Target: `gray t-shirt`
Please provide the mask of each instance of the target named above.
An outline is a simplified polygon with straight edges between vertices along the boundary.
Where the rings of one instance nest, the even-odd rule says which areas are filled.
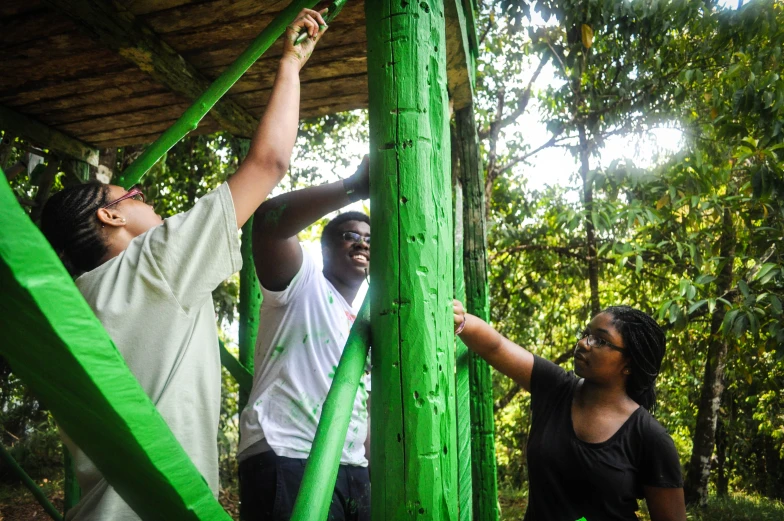
[[[224,184],[197,202],[190,211],[166,219],[163,224],[135,238],[121,254],[77,279],[76,284],[114,342],[130,369],[216,495],[219,486],[217,438],[220,406],[221,376],[215,313],[211,293],[222,281],[242,267],[235,211],[228,185]],[[87,456],[64,435],[63,439],[71,453],[83,498],[68,514],[67,520],[135,521],[140,519],[105,480]]]

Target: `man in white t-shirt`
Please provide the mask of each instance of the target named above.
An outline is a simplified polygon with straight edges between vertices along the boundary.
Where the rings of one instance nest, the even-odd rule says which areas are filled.
[[[263,294],[259,332],[255,350],[253,387],[240,421],[239,468],[241,508],[240,516],[243,521],[287,521],[290,517],[313,441],[323,405],[356,314],[353,302],[368,272],[370,257],[370,228],[368,216],[357,211],[341,214],[326,225],[321,240],[324,270],[319,270],[315,262],[301,247],[296,235],[324,216],[368,195],[368,165],[366,157],[354,175],[345,180],[284,194],[264,203],[255,214],[253,229],[253,247],[255,263]],[[359,387],[341,457],[341,461],[328,518],[335,521],[365,521],[370,519],[370,486],[365,449],[368,428],[369,378],[364,378]]]

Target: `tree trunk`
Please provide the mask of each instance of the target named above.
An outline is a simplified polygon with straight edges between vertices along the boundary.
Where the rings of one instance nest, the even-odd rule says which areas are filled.
[[[589,146],[584,123],[578,123],[580,154],[580,172],[583,183],[583,200],[585,215],[586,243],[591,313],[592,317],[601,311],[598,283],[599,277],[599,267],[594,224],[593,219],[593,180],[590,176],[589,151]]]
[[[687,478],[684,486],[687,503],[704,505],[707,501],[711,461],[716,435],[717,420],[723,391],[725,387],[723,379],[729,345],[727,339],[719,332],[727,311],[725,306],[719,305],[714,310],[711,322],[711,331],[704,376],[693,439],[693,452],[687,468]],[[720,238],[720,255],[725,261],[716,281],[716,294],[721,295],[729,291],[732,285],[736,238],[730,210],[725,208],[722,220],[722,232]]]

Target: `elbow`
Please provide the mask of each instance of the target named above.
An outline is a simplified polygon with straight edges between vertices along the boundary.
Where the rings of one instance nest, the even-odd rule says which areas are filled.
[[[290,165],[290,156],[286,155],[280,154],[273,150],[264,150],[253,154],[245,160],[250,161],[254,169],[266,176],[273,177],[275,184],[282,180],[288,172]]]

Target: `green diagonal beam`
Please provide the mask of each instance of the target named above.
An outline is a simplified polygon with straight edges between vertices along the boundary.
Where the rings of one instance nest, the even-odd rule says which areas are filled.
[[[236,358],[228,351],[223,342],[219,340],[220,358],[222,364],[235,379],[242,389],[244,387],[250,389],[252,386],[253,374]],[[239,409],[241,412],[242,408]]]
[[[157,161],[180,140],[190,132],[196,129],[200,121],[221,98],[276,40],[285,32],[286,28],[303,8],[311,8],[318,4],[318,0],[293,0],[291,4],[278,15],[257,37],[251,44],[210,86],[185,112],[182,116],[153,143],[116,179],[115,183],[126,188],[135,185]]]
[[[0,354],[8,360],[13,370],[49,409],[58,423],[76,444],[81,447],[123,499],[145,520],[229,521],[230,517],[213,496],[210,488],[128,368],[111,340],[75,286],[47,241],[18,204],[4,174],[0,174],[0,323],[3,339],[0,343]]]
[[[370,343],[370,318],[369,305],[370,299],[366,298],[353,325],[323,406],[315,437],[305,469],[301,485],[291,517],[291,521],[325,521],[327,517],[338,473],[341,456],[353,410],[353,406],[365,367]]]

